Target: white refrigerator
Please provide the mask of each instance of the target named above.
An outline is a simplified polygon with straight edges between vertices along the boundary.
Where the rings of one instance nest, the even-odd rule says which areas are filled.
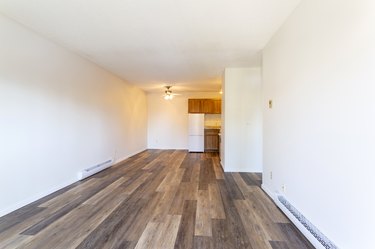
[[[189,114],[189,152],[204,152],[204,114]]]

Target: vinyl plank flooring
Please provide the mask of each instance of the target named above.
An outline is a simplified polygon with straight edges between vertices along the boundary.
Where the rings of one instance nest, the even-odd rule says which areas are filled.
[[[225,219],[225,213],[223,203],[221,197],[220,191],[218,185],[215,183],[210,183],[208,188],[209,190],[209,197],[210,213],[210,217],[213,219]]]
[[[94,248],[104,248],[109,245],[107,243],[119,242],[117,241],[124,238],[116,238],[115,241],[110,241],[113,237],[121,227],[129,228],[129,224],[134,218],[133,213],[148,202],[144,199],[140,199],[136,202],[122,202],[118,207],[114,209],[112,213],[101,222],[101,223],[76,247],[80,249],[87,248],[85,249]]]
[[[22,248],[36,248],[40,249],[47,248],[45,249],[54,248],[66,248],[78,246],[85,236],[89,235],[91,231],[103,221],[122,201],[126,199],[125,195],[120,195],[115,198],[111,197],[107,198],[99,205],[81,205],[65,216],[64,219],[60,219],[52,224],[46,229],[32,237],[32,239],[25,244],[22,245]],[[52,236],[50,235],[51,231],[55,231]]]
[[[233,191],[231,191],[231,187],[228,186],[224,180],[219,180],[219,186],[222,197],[224,207],[226,216],[225,223],[227,227],[227,231],[229,234],[229,238],[232,242],[234,246],[233,248],[242,248],[251,249],[251,246],[240,216],[234,203],[234,198],[232,197]]]
[[[73,198],[77,196],[77,195],[81,195],[88,191],[99,184],[100,182],[101,181],[95,178],[90,178],[90,179],[81,184],[74,188],[66,192],[61,195],[47,201],[41,204],[40,207],[48,207],[61,206],[65,204],[68,200]]]
[[[156,191],[161,192],[163,192],[172,187],[174,187],[180,183],[182,179],[185,170],[184,168],[180,168],[169,172],[162,182],[160,184],[156,190]]]
[[[212,237],[202,236],[195,236],[194,241],[194,249],[216,249],[213,246],[213,241]]]
[[[158,237],[156,243],[156,248],[165,249],[173,249],[175,244],[181,219],[181,215],[168,215],[165,220],[161,227],[161,232]]]
[[[194,239],[195,221],[197,205],[197,201],[190,200],[186,200],[184,203],[183,211],[180,225],[177,236],[176,241],[174,248],[177,249],[192,249],[194,245]]]
[[[271,217],[265,212],[263,207],[259,204],[256,197],[255,197],[251,199],[247,199],[245,203],[247,203],[247,207],[249,211],[253,216],[255,223],[259,225],[261,230],[264,231],[261,233],[267,236],[268,240],[280,241],[284,241],[284,236],[278,224],[273,222]]]
[[[27,218],[4,231],[0,233],[0,248],[3,248],[5,244],[12,244],[14,240],[15,241],[20,241],[19,236],[22,232],[39,223],[39,222],[43,222],[44,220],[48,220],[51,215],[52,214],[63,207],[65,206],[56,206],[52,208],[41,208],[40,207],[41,211],[34,215]],[[77,197],[69,201],[74,201],[77,199],[81,197],[77,195]],[[20,216],[23,217],[25,216]]]
[[[160,233],[160,223],[154,222],[149,222],[146,227],[136,245],[135,249],[152,249],[156,247],[156,241],[159,236],[158,235],[159,231]]]
[[[212,160],[210,159],[205,159],[200,162],[199,185],[199,190],[208,190],[208,185],[210,182],[214,182],[216,179],[212,164]]]
[[[285,236],[284,239],[290,249],[314,249],[314,248],[307,240],[297,229],[293,224],[289,223],[278,223],[278,225]]]
[[[253,248],[260,249],[270,249],[271,247],[269,243],[268,242],[269,237],[268,239],[267,233],[263,230],[263,227],[259,223],[253,213],[249,203],[247,200],[237,200],[236,199],[235,204],[238,210],[244,225],[244,227],[248,236],[250,240],[250,242]]]
[[[116,191],[118,187],[122,185],[126,180],[127,182],[127,177],[122,177],[112,183],[96,194],[95,194],[94,198],[91,198],[84,202],[84,204],[89,204],[94,205],[98,204],[105,198],[114,191]]]
[[[149,178],[151,174],[146,172],[143,172],[140,176],[125,187],[124,190],[125,193],[130,195],[131,194],[144,182]]]
[[[124,234],[124,236],[127,240],[132,241],[137,241],[141,235],[147,224],[150,218],[155,207],[160,200],[160,195],[161,197],[162,193],[158,193],[156,191],[146,204],[141,208],[140,212],[136,215],[134,214],[135,216],[134,221],[131,225],[131,229],[127,229]]]
[[[21,232],[22,235],[35,235],[39,232],[46,228],[51,224],[57,220],[61,218],[76,208],[81,204],[81,201],[77,200],[77,201],[70,203],[67,204],[47,218],[42,220],[34,225],[25,230],[26,231]]]
[[[217,153],[189,153],[185,150],[145,150],[89,178],[71,185],[0,218],[0,248],[59,248],[100,249],[104,248],[119,249],[149,248],[156,249],[180,248],[219,249],[295,249],[309,249],[313,247],[261,189],[261,175],[256,173],[224,173]]]
[[[262,182],[262,178],[258,175],[260,174],[253,173],[255,174],[250,174],[250,178],[254,181],[252,182],[255,182],[256,186],[261,187]]]
[[[165,178],[166,174],[167,174],[165,166],[161,166],[156,170],[151,173],[152,174],[148,179],[148,180],[144,182],[131,194],[130,199],[132,200],[136,200],[141,198],[145,198],[147,199],[155,193],[155,189],[159,186],[161,181]]]
[[[209,183],[215,183],[216,181],[216,177],[214,169],[212,157],[210,158],[209,159],[205,161],[205,164],[208,169],[208,179]]]
[[[31,237],[26,235],[17,235],[4,239],[6,240],[1,240],[0,247],[0,248],[5,249],[9,249],[20,248],[19,245],[25,244],[27,241],[31,239]]]
[[[117,248],[111,248],[114,249],[134,249],[136,245],[136,242],[132,241],[125,241],[127,240],[124,241],[120,244],[119,244]]]
[[[225,173],[225,181],[220,180],[220,182],[223,184],[221,185],[225,185],[225,189],[227,189],[229,196],[230,194],[230,199],[238,200],[242,200],[245,199],[241,191],[236,183],[232,174],[230,173]],[[222,189],[224,189],[224,186],[223,187]]]
[[[34,235],[38,233],[44,229],[57,220],[61,218],[76,208],[86,199],[83,195],[81,198],[74,199],[72,202],[68,201],[68,203],[58,210],[39,222],[25,230],[20,234],[27,235]],[[124,182],[125,178],[123,177],[113,183],[95,195],[95,198],[90,198],[82,204],[90,204],[95,205],[99,203],[112,191],[118,186]],[[57,206],[55,202],[55,207]]]
[[[182,162],[180,166],[182,168],[191,168],[197,160],[197,157],[194,155],[197,153],[188,153]]]
[[[270,245],[272,246],[272,249],[290,249],[285,241],[270,241]]]
[[[253,194],[252,194],[254,190],[251,185],[248,185],[245,180],[241,177],[240,173],[232,173],[233,178],[236,183],[238,187],[245,199],[253,198]]]
[[[198,187],[199,189],[200,175],[200,170],[201,166],[199,161],[198,161],[194,163],[193,166],[192,172],[191,181],[192,182],[198,183]]]
[[[188,166],[182,167],[186,169],[185,170],[184,174],[182,178],[182,182],[190,182],[192,176],[193,170],[193,164],[191,164]]]
[[[153,215],[151,219],[151,221],[156,222],[161,222],[164,220],[168,213],[171,206],[177,190],[176,188],[172,188],[170,189],[169,189],[164,192],[163,193],[161,198],[157,205],[154,208]]]
[[[158,157],[151,161],[147,163],[143,163],[146,165],[141,169],[145,170],[149,170],[153,168],[158,165],[161,161],[165,160],[174,152],[171,150],[167,151],[162,151],[159,155]]]
[[[135,248],[138,249],[169,249],[174,248],[178,230],[180,224],[181,216],[177,215],[168,215],[163,222],[150,222],[142,234]]]
[[[212,157],[213,167],[216,179],[224,179],[224,174],[222,168],[220,164],[220,160],[219,157],[214,157],[213,159]]]
[[[0,234],[16,225],[29,218],[32,217],[37,214],[46,209],[47,208],[39,207],[35,207],[29,206],[24,212],[20,211],[14,212],[11,214],[7,216],[2,217],[0,221]]]
[[[140,233],[143,231],[144,217],[144,211],[148,206],[148,200],[144,199],[139,199],[129,210],[129,215],[124,218],[115,228],[110,234],[107,234],[106,238],[105,243],[102,243],[101,247],[96,248],[121,248],[121,244],[125,241],[129,241],[130,238],[136,238],[136,233]],[[98,247],[98,244],[94,245]]]
[[[240,175],[246,183],[247,185],[252,186],[256,186],[260,187],[260,183],[259,180],[255,179],[249,174],[243,173],[239,173]]]
[[[184,202],[184,207],[181,219],[180,226],[178,230],[176,241],[174,248],[177,249],[189,249],[193,248],[194,242],[195,219],[196,215],[197,205],[197,201],[188,201],[190,200]]]
[[[195,230],[195,235],[198,236],[212,236],[211,217],[210,209],[209,192],[208,190],[199,190],[198,194],[197,209],[196,215]]]
[[[269,197],[264,194],[262,189],[259,188],[255,188],[252,192],[254,196],[257,200],[257,205],[270,217],[273,222],[278,223],[290,223],[289,219],[282,213],[279,210],[271,200]]]
[[[231,239],[231,234],[229,230],[229,226],[227,225],[227,221],[224,219],[213,219],[212,222],[212,231],[213,237],[212,235],[213,241],[213,248],[218,249],[229,249],[236,248],[233,239]]]
[[[170,208],[169,210],[169,214],[182,215],[183,212],[184,202],[187,196],[189,189],[190,186],[184,183],[181,183],[178,188],[176,195],[175,195]]]

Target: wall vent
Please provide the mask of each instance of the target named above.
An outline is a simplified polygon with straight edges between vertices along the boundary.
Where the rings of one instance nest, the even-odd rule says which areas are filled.
[[[111,166],[112,166],[113,159],[109,159],[109,160],[85,169],[79,172],[78,173],[78,180],[80,180],[84,179],[101,171]]]
[[[320,243],[321,247],[327,249],[338,249],[338,247],[331,241],[321,232],[308,220],[292,205],[286,200],[284,196],[280,195],[277,195],[277,199],[278,201],[276,203],[287,215],[288,216],[292,215],[310,234],[311,235]],[[297,226],[298,227],[300,226],[294,222]],[[311,238],[311,236],[306,237]],[[314,245],[313,241],[309,240],[313,243]]]

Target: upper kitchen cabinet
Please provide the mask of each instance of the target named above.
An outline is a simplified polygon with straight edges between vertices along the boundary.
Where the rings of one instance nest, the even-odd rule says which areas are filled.
[[[214,114],[221,114],[221,100],[211,99],[189,99],[188,102],[188,112],[191,113],[195,113]]]
[[[214,106],[213,110],[213,114],[221,114],[221,100],[213,100],[213,104]]]
[[[203,113],[202,110],[203,103],[203,99],[188,99],[188,113]]]
[[[214,111],[214,103],[212,99],[204,99],[203,102],[202,108],[202,112],[206,114],[209,113],[213,113]]]

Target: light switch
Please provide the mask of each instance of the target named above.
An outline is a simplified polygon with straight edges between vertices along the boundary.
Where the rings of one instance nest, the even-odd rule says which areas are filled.
[[[269,100],[268,105],[269,103],[269,109],[272,109],[272,100]]]

